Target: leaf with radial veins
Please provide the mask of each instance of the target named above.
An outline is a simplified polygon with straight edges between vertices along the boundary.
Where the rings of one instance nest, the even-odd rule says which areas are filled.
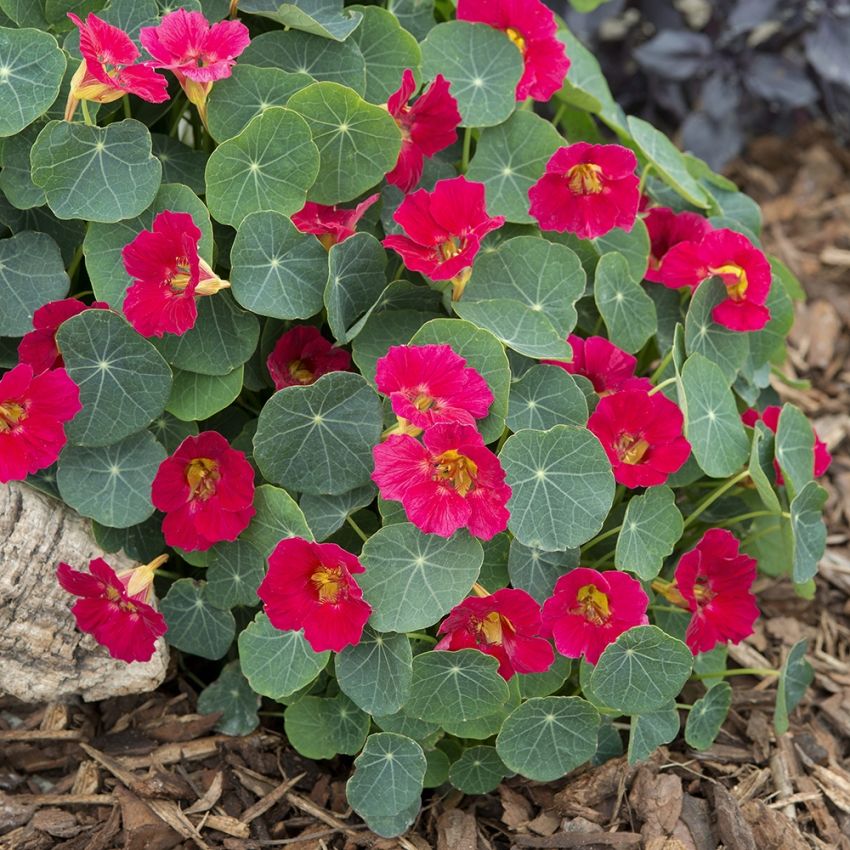
[[[289,215],[301,209],[306,201],[307,191],[313,183],[319,170],[319,152],[311,135],[310,128],[300,115],[288,108],[272,107],[253,119],[239,135],[220,144],[209,158],[206,169],[207,202],[212,216],[218,221],[238,228],[248,214],[262,210],[272,210]]]
[[[343,42],[357,29],[361,21],[361,13],[343,9],[343,0],[301,0],[297,3],[277,0],[242,0],[238,11],[257,15],[274,21],[287,29],[299,30],[323,38]]]
[[[585,395],[570,373],[558,366],[544,364],[532,367],[519,378],[512,383],[507,421],[508,427],[515,432],[523,429],[546,430],[560,424],[584,426],[588,418],[588,407]]]
[[[683,518],[676,505],[673,491],[664,485],[650,488],[629,500],[621,530],[617,538],[615,554],[615,568],[635,573],[642,581],[650,581],[659,575],[665,558],[671,554],[683,531]]]
[[[169,644],[185,652],[212,660],[222,658],[230,647],[235,634],[235,622],[231,612],[214,607],[206,596],[206,583],[187,578],[177,580],[171,585],[167,594],[160,602],[160,609],[168,625],[167,639]]]
[[[224,409],[235,400],[242,388],[244,376],[244,366],[240,366],[226,375],[206,375],[177,369],[173,369],[173,381],[166,408],[174,416],[184,421],[203,420]]]
[[[329,759],[339,754],[355,755],[360,751],[366,739],[370,725],[370,717],[357,707],[343,692],[331,698],[307,695],[302,697],[287,707],[284,718],[284,730],[289,743],[304,757],[312,759]]]
[[[126,119],[103,128],[61,121],[52,121],[42,130],[31,151],[32,174],[33,182],[45,191],[48,206],[59,219],[80,219],[96,222],[115,222],[138,215],[152,203],[160,186],[162,170],[161,164],[152,153],[151,135],[145,125],[133,119]]]
[[[31,174],[30,151],[42,128],[41,122],[30,125],[17,135],[4,139],[0,145],[0,190],[5,196],[7,201],[19,210],[24,210],[42,206],[47,202],[43,189],[33,183]]]
[[[593,288],[595,302],[608,330],[608,335],[621,348],[630,353],[638,352],[657,330],[657,320],[655,304],[639,283],[631,278],[627,262],[621,254],[607,253],[600,258],[596,268]]]
[[[299,506],[285,490],[267,484],[263,484],[256,488],[254,502],[256,513],[248,527],[241,535],[241,539],[250,543],[262,553],[263,557],[267,558],[281,540],[296,536],[309,540],[313,539],[310,529]]]

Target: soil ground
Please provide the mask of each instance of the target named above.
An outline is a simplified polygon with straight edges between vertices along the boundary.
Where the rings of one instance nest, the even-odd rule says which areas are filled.
[[[660,750],[650,761],[631,768],[620,758],[549,784],[509,780],[490,796],[466,797],[457,792],[429,792],[414,828],[400,839],[380,839],[367,831],[346,806],[343,788],[349,761],[308,763],[287,747],[278,718],[264,718],[265,728],[244,739],[214,734],[215,719],[195,714],[196,687],[180,668],[157,693],[93,704],[32,706],[0,699],[0,847],[12,850],[167,850],[174,847],[238,850],[284,847],[300,850],[372,848],[379,850],[490,850],[496,848],[587,848],[591,850],[757,850],[850,850],[850,400],[850,156],[822,128],[810,127],[793,139],[758,138],[730,175],[765,206],[765,246],[784,260],[804,282],[810,301],[799,307],[786,372],[791,381],[809,380],[810,390],[777,383],[779,393],[803,406],[836,457],[827,476],[829,539],[814,602],[798,599],[790,584],[764,580],[757,587],[763,615],[752,638],[729,653],[739,666],[778,667],[785,651],[801,637],[807,637],[817,678],[794,715],[789,733],[777,739],[771,725],[775,679],[735,678],[732,712],[716,743],[706,752],[691,751],[682,743]]]

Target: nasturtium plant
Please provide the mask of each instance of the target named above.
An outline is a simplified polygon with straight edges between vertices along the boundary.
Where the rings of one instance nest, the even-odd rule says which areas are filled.
[[[782,363],[799,284],[760,249],[758,206],[651,126],[617,107],[593,56],[539,0],[514,20],[517,4],[247,0],[188,4],[52,2],[8,5],[0,39],[0,481],[25,480],[87,516],[104,552],[124,551],[144,564],[117,575],[106,557],[57,567],[60,585],[88,602],[72,609],[77,623],[117,659],[144,664],[163,638],[213,672],[197,704],[225,734],[249,734],[266,714],[307,758],[354,757],[347,800],[374,832],[392,837],[413,823],[424,789],[450,784],[466,793],[486,793],[511,774],[542,782],[625,751],[636,762],[679,735],[694,749],[711,746],[731,705],[725,646],[748,638],[759,613],[752,589],[758,570],[809,593],[825,543],[823,475],[830,455],[800,409],[780,401],[769,380]],[[800,643],[777,674],[776,727],[783,732],[812,675]]]

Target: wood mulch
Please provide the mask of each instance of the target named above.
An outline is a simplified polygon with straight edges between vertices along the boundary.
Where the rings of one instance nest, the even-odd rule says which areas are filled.
[[[771,722],[776,680],[735,679],[732,712],[715,745],[706,752],[694,752],[681,743],[659,751],[651,760],[630,768],[622,757],[549,784],[509,780],[497,792],[477,798],[440,790],[425,794],[423,813],[402,839],[379,839],[348,809],[343,791],[351,760],[314,763],[300,758],[286,745],[279,718],[265,717],[263,729],[243,739],[214,734],[215,718],[195,714],[196,688],[175,669],[173,677],[156,693],[93,704],[31,706],[0,698],[0,849],[5,850],[169,850],[174,847],[315,850],[371,848],[378,850],[489,850],[493,848],[586,848],[590,850],[834,850],[850,850],[850,406],[850,157],[820,128],[809,128],[792,140],[757,139],[731,176],[765,205],[765,244],[802,278],[811,300],[800,308],[790,343],[789,378],[812,382],[810,391],[777,385],[782,395],[805,408],[836,457],[826,479],[830,535],[814,602],[798,599],[789,583],[760,580],[762,616],[754,637],[729,652],[736,665],[777,668],[790,645],[808,636],[816,683],[792,717],[791,732],[777,739]]]

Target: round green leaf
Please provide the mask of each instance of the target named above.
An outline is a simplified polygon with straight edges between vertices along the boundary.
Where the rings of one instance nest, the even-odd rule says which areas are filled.
[[[580,553],[578,549],[568,549],[564,551],[548,552],[535,547],[525,546],[516,539],[511,540],[508,567],[511,585],[527,592],[541,604],[551,595],[558,578],[579,566]]]
[[[530,674],[518,674],[517,678],[522,698],[527,698],[548,696],[559,690],[570,675],[572,668],[572,661],[560,655],[556,654],[552,667],[546,672]]]
[[[177,369],[173,369],[173,383],[166,407],[169,412],[179,419],[186,421],[201,420],[207,418],[224,409],[239,395],[243,385],[244,367],[240,366],[226,375],[204,375]]]
[[[421,41],[435,25],[434,12],[434,0],[388,0],[387,5],[388,10],[393,13],[403,27]]]
[[[35,0],[0,0],[0,10],[10,19],[20,27],[30,27],[42,29],[47,29],[47,21],[44,14],[45,3]]]
[[[772,482],[775,478],[772,463],[774,452],[774,434],[762,423],[756,423],[753,431],[748,472],[765,507],[774,513],[779,514],[783,511]]]
[[[691,355],[684,364],[681,382],[684,398],[685,434],[691,445],[693,454],[703,472],[712,477],[727,477],[732,475],[747,462],[749,454],[749,442],[732,393],[720,367],[697,352]]]
[[[363,745],[369,730],[370,717],[358,708],[344,693],[330,699],[306,695],[287,707],[284,717],[285,732],[290,744],[303,756],[310,759],[329,759],[340,753],[351,755],[358,753]]]
[[[507,482],[514,491],[508,505],[511,515],[508,526],[521,543],[548,551],[561,551],[579,546],[594,536],[601,528],[613,502],[614,480],[609,460],[595,436],[585,429],[559,425],[545,432],[525,430],[515,434],[507,440],[500,455]]]
[[[253,312],[279,319],[307,318],[322,310],[323,294],[328,278],[328,254],[313,235],[300,232],[284,214],[266,210],[252,213],[244,218],[238,230],[231,252],[231,280],[234,296],[239,303]]]
[[[277,68],[292,73],[306,74],[316,80],[332,81],[348,86],[361,94],[365,91],[366,80],[364,59],[353,38],[341,43],[293,30],[283,32],[278,30],[262,34],[254,39],[240,57],[240,63],[269,68]]]
[[[346,784],[346,796],[353,809],[363,817],[370,816],[389,818],[406,811],[414,803],[418,805],[426,768],[426,759],[422,748],[414,741],[402,735],[384,732],[370,735],[362,752],[354,761],[355,772]]]
[[[258,605],[257,588],[265,576],[266,564],[263,554],[249,542],[240,539],[233,542],[220,542],[210,549],[206,576],[207,580],[206,597],[211,604],[223,609],[239,606],[254,606]]]
[[[673,740],[679,732],[680,726],[680,718],[673,702],[660,710],[632,717],[628,749],[628,764],[634,764],[647,758],[660,746]]]
[[[301,115],[307,122],[320,155],[320,166],[314,183],[309,191],[309,200],[323,204],[335,204],[351,200],[375,185],[395,166],[401,146],[401,133],[395,121],[385,109],[366,102],[354,91],[346,86],[331,82],[319,82],[302,89],[290,98],[288,107]]]
[[[425,652],[413,657],[413,677],[410,697],[404,708],[405,712],[415,717],[442,724],[457,721],[474,720],[491,713],[508,700],[509,694],[507,683],[498,673],[498,660],[475,649],[464,649],[456,652],[436,651]]]
[[[709,690],[704,696],[695,702],[688,715],[685,730],[685,740],[690,747],[699,750],[708,749],[713,743],[727,717],[732,701],[732,689],[728,682],[720,682]]]
[[[257,67],[239,62],[233,69],[231,76],[218,81],[210,94],[207,105],[209,131],[213,138],[220,143],[237,135],[255,118],[271,107],[286,105],[291,95],[313,81],[309,75],[300,73],[290,73],[277,68]]]
[[[160,608],[168,626],[167,639],[169,644],[182,651],[205,658],[215,660],[223,657],[229,649],[235,634],[235,622],[231,612],[214,607],[206,597],[206,584],[186,578],[175,581],[160,603]]]
[[[42,131],[31,150],[32,178],[34,183],[44,189],[48,205],[59,219],[82,219],[95,222],[114,222],[137,216],[153,202],[161,181],[162,166],[152,153],[150,133],[145,125],[133,119],[126,119],[103,128],[62,121],[51,121]]]
[[[198,425],[194,422],[185,422],[178,419],[169,413],[164,412],[154,420],[149,429],[160,443],[164,446],[168,454],[172,454],[186,437],[198,434]]]
[[[774,716],[774,724],[777,734],[784,734],[789,729],[789,715],[802,699],[814,679],[814,670],[805,657],[809,643],[806,639],[796,642],[789,652],[781,668],[777,692]]]
[[[116,552],[122,549],[128,556],[141,563],[148,563],[163,552],[166,547],[161,529],[162,523],[161,518],[154,515],[144,522],[126,529],[117,529],[101,525],[92,520],[92,530],[96,543],[108,553]]]
[[[560,777],[592,758],[596,750],[600,716],[594,707],[579,697],[543,697],[528,700],[508,716],[496,740],[496,750],[507,768],[533,780],[550,781]]]
[[[108,310],[88,310],[64,322],[59,329],[56,339],[69,375],[79,387],[83,408],[65,428],[70,441],[79,445],[94,446],[108,445],[145,428],[163,411],[171,387],[172,377],[168,365],[150,343],[135,332],[123,318]]]
[[[815,482],[811,481],[800,490],[791,503],[790,509],[794,548],[792,579],[798,584],[812,580],[817,573],[819,563],[825,551],[827,531],[823,515],[823,510],[828,497],[827,491]]]
[[[482,131],[466,176],[473,181],[485,183],[488,211],[492,215],[503,215],[507,221],[519,223],[534,223],[529,213],[528,190],[542,175],[549,159],[564,142],[557,130],[550,122],[529,111],[517,111],[503,124]]]
[[[483,559],[483,551],[479,542],[463,530],[448,538],[423,534],[412,523],[404,522],[382,527],[364,544],[360,558],[367,571],[357,578],[365,598],[373,608],[370,622],[378,631],[405,632],[431,626],[467,595],[478,576]]]
[[[67,295],[70,284],[58,246],[48,234],[29,231],[23,231],[7,239],[0,239],[0,300],[4,308],[0,312],[0,336],[19,337],[32,330],[32,320],[35,310],[48,302],[62,298]]]
[[[606,648],[593,671],[590,682],[593,693],[606,705],[625,714],[642,714],[659,710],[678,695],[691,673],[694,658],[683,642],[672,637],[655,626],[637,626],[620,635],[617,640]]]
[[[187,186],[196,194],[203,194],[205,190],[204,171],[208,157],[205,152],[196,150],[174,138],[160,133],[152,133],[152,152],[160,162],[162,166],[162,180],[164,184],[182,184]]]
[[[786,486],[792,495],[799,492],[813,479],[814,461],[814,447],[815,437],[811,424],[805,414],[796,406],[786,402],[780,413],[775,439],[775,457],[782,471]]]
[[[28,127],[20,133],[4,140],[0,149],[0,189],[8,202],[17,208],[23,210],[41,206],[47,202],[43,189],[32,182],[30,156],[31,148],[41,130],[40,124],[35,124]]]
[[[388,838],[397,837],[406,832],[416,819],[421,809],[421,801],[418,797],[405,809],[397,814],[390,816],[380,816],[365,814],[361,816],[370,830],[377,835]]]
[[[251,121],[239,135],[220,144],[209,158],[206,169],[207,202],[211,215],[219,222],[238,227],[248,214],[261,210],[272,210],[288,215],[300,210],[304,205],[309,187],[313,184],[319,169],[319,154],[308,125],[297,113],[288,108],[271,107]]]
[[[454,787],[466,794],[485,794],[494,790],[506,775],[510,772],[499,757],[495,748],[490,746],[476,746],[464,750],[462,756],[451,765],[448,778]]]
[[[382,423],[381,407],[377,395],[362,376],[353,373],[335,372],[322,377],[312,385],[285,388],[274,394],[261,411],[254,441],[254,457],[265,478],[305,493],[336,494],[345,492],[368,482],[373,468],[372,448],[379,441]]]
[[[57,478],[58,486],[64,502],[82,514],[110,527],[126,528],[142,522],[153,514],[150,492],[152,482],[160,465],[166,458],[166,451],[147,430],[108,446],[95,447],[67,446],[61,454]]]
[[[638,352],[657,330],[657,322],[655,304],[638,282],[631,277],[626,259],[621,254],[607,253],[601,257],[596,269],[594,281],[594,299],[607,328],[609,338],[626,352]]]
[[[531,368],[520,378],[511,384],[507,425],[514,432],[524,429],[546,430],[560,424],[584,426],[588,418],[588,407],[584,393],[578,386],[570,373],[560,367],[552,365],[538,365]]]
[[[650,581],[659,575],[665,558],[671,554],[683,531],[683,519],[676,505],[673,491],[664,485],[647,489],[643,494],[632,497],[628,503],[620,532],[617,539],[615,554],[615,567],[620,570],[633,571],[642,581]]]
[[[259,724],[258,711],[261,699],[252,689],[246,678],[242,675],[238,660],[226,665],[219,677],[199,694],[197,705],[199,714],[211,714],[220,712],[222,715],[215,728],[221,733],[236,736],[249,735]]]
[[[243,673],[250,683],[254,691],[275,700],[291,695],[312,682],[325,667],[330,659],[331,652],[314,653],[301,631],[281,631],[272,626],[265,614],[259,613],[238,638],[239,657]]]
[[[430,738],[440,737],[439,728],[437,724],[413,718],[401,711],[390,715],[375,715],[373,718],[378,727],[383,731],[397,733],[421,742],[425,742]]]
[[[425,754],[427,762],[427,766],[423,784],[424,788],[436,788],[448,781],[450,766],[450,761],[448,756],[443,750],[435,749],[426,750]]]
[[[395,15],[377,6],[356,6],[349,7],[363,15],[362,21],[351,37],[358,46],[365,61],[366,71],[366,87],[364,98],[372,103],[383,104],[399,88],[403,72],[409,67],[418,78],[421,53],[417,40],[401,26]]]
[[[268,557],[280,541],[286,538],[296,536],[311,540],[312,534],[298,505],[286,491],[267,484],[256,487],[254,502],[256,513],[248,527],[241,535],[241,539],[250,543],[261,552],[264,558]]]
[[[259,337],[259,323],[254,315],[239,309],[228,292],[220,292],[214,296],[197,299],[198,317],[194,327],[180,336],[168,334],[153,343],[169,363],[180,370],[203,374],[225,376],[248,360],[255,350]]]
[[[621,254],[627,262],[631,278],[636,281],[642,280],[647,269],[650,249],[650,241],[647,228],[641,219],[637,219],[631,229],[627,231],[620,228],[616,228],[603,236],[596,238],[593,242],[601,257],[608,253]]]
[[[66,68],[66,57],[51,34],[34,29],[11,29],[0,26],[0,137],[14,136],[41,115],[45,113],[58,96]]]
[[[486,25],[457,21],[437,25],[431,29],[421,46],[423,59],[422,72],[424,78],[431,79],[441,74],[450,82],[452,95],[457,101],[463,125],[469,127],[487,127],[501,124],[511,115],[516,105],[515,91],[524,67],[521,53],[504,33]]]
[[[356,511],[369,505],[374,500],[377,490],[371,483],[335,496],[306,494],[300,499],[300,506],[316,539],[320,541],[325,540],[344,525],[347,517]]]
[[[343,11],[343,0],[301,0],[297,3],[280,2],[280,0],[243,0],[239,11],[255,14],[273,20],[288,29],[302,30],[325,39],[333,39],[340,42],[345,41],[360,24],[361,16],[358,12]]]
[[[335,671],[340,688],[347,695],[363,710],[374,715],[388,715],[400,710],[408,696],[412,677],[412,653],[409,639],[403,634],[389,634],[377,632],[367,626],[359,643],[345,648],[335,657]]]
[[[485,380],[494,397],[488,416],[477,423],[486,444],[500,438],[504,428],[510,385],[510,367],[503,347],[493,334],[462,320],[436,319],[425,323],[410,339],[410,345],[447,344],[458,354],[466,359],[469,366],[477,370]]]
[[[96,297],[107,302],[116,310],[121,310],[127,289],[132,282],[123,265],[122,250],[129,243],[144,229],[150,229],[156,215],[165,210],[190,213],[194,223],[203,233],[198,247],[200,256],[210,264],[213,259],[213,231],[206,205],[186,186],[179,184],[162,184],[149,208],[136,217],[111,224],[91,222],[87,229],[83,246],[87,271]]]

